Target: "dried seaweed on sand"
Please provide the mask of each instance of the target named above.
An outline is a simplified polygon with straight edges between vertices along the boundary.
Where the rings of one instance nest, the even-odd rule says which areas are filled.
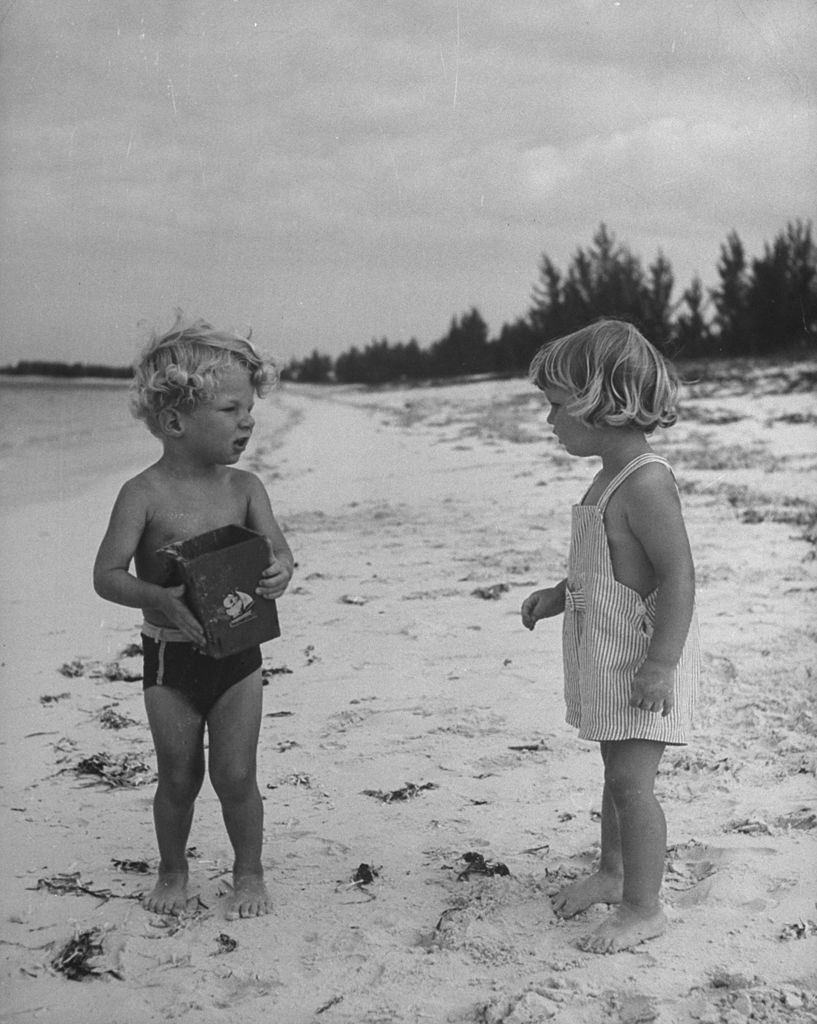
[[[60,950],[51,960],[51,967],[71,980],[80,981],[89,978],[110,975],[121,980],[122,976],[118,969],[105,962],[105,951],[103,946],[104,932],[100,929],[89,929],[84,931],[78,931]]]
[[[352,879],[354,885],[364,885],[371,884],[379,875],[379,869],[372,866],[367,863],[363,862],[358,867]]]
[[[501,594],[509,591],[509,584],[501,582],[488,586],[478,587],[471,591],[472,596],[476,596],[486,600],[496,600],[500,598]]]
[[[81,872],[67,873],[57,874],[47,878],[39,878],[34,890],[45,890],[51,894],[62,895],[72,894],[77,895],[88,895],[106,901],[115,895],[109,889],[94,890],[80,883]]]
[[[466,868],[457,875],[457,881],[467,880],[473,874],[488,876],[509,876],[510,872],[507,866],[501,862],[487,862],[483,855],[477,852],[468,851],[461,858],[466,861]]]
[[[217,940],[218,948],[215,955],[232,953],[238,946],[238,941],[226,933],[223,932],[218,935]]]
[[[262,679],[263,685],[267,685],[270,678],[276,675],[287,674],[292,674],[293,670],[285,665],[281,666],[271,666],[262,668]]]
[[[85,674],[86,664],[86,659],[75,658],[70,662],[63,663],[58,670],[63,676],[70,678],[80,677]]]
[[[817,921],[801,919],[793,923],[784,925],[778,937],[782,941],[787,941],[806,938],[817,935]]]
[[[89,673],[93,677],[101,677],[109,681],[137,681],[142,679],[142,672],[140,667],[125,665],[118,661],[113,661],[96,668]]]
[[[124,872],[139,873],[148,873],[150,869],[149,864],[143,860],[133,860],[112,858],[112,863],[115,868]]]
[[[60,701],[71,697],[71,693],[67,691],[56,694],[48,694],[40,696],[40,703],[44,706],[52,706]]]
[[[417,784],[411,783],[407,783],[404,787],[390,791],[374,790],[363,790],[364,795],[368,795],[376,798],[386,803],[409,800],[417,796],[420,792],[438,788],[437,784],[431,783]]]
[[[116,712],[113,705],[109,705],[101,709],[97,715],[97,719],[104,728],[119,730],[128,726],[137,724],[136,720],[128,716]]]
[[[136,754],[128,753],[117,756],[103,752],[81,759],[74,768],[76,774],[94,776],[102,783],[114,788],[137,787],[153,780],[153,774],[148,766]]]
[[[137,681],[142,679],[142,673],[138,663],[133,665],[124,665],[119,661],[104,663],[81,657],[76,657],[70,662],[63,663],[59,670],[60,674],[70,678],[74,678],[87,675],[93,678],[103,678],[108,681]],[[121,658],[127,660],[124,653]]]

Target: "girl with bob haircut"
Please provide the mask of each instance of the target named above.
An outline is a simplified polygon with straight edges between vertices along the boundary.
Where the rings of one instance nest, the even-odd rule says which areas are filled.
[[[632,324],[620,321],[602,320],[545,346],[535,355],[530,368],[530,379],[543,391],[552,386],[571,393],[570,414],[590,426],[636,426],[648,434],[658,427],[668,427],[675,424],[678,381],[675,371]]]
[[[562,614],[566,721],[578,729],[579,738],[599,742],[604,769],[600,862],[592,875],[564,887],[553,899],[558,915],[569,918],[600,902],[617,905],[615,911],[579,943],[587,951],[606,953],[628,948],[661,934],[667,925],[659,896],[666,850],[666,821],[654,793],[654,779],[666,744],[686,744],[697,690],[700,656],[694,601],[694,568],[676,484],[668,462],[651,449],[646,435],[675,423],[678,380],[672,368],[631,323],[605,319],[546,345],[535,355],[529,374],[550,402],[548,421],[558,442],[573,456],[601,458],[601,467],[579,505],[574,505],[567,577],[554,586],[530,594],[521,607],[523,625],[532,631],[538,620]]]

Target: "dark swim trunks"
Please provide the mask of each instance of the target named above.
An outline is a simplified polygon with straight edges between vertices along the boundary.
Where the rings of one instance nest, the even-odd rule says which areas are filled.
[[[151,635],[142,632],[143,654],[143,690],[156,686],[167,686],[182,693],[203,717],[207,716],[220,698],[226,691],[261,667],[262,659],[260,647],[256,646],[221,659],[214,659],[198,651],[189,641],[166,638],[179,634],[174,630],[168,630],[145,623],[144,627]]]

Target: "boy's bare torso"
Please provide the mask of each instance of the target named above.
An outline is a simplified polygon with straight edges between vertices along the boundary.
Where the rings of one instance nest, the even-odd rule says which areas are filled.
[[[128,486],[134,489],[135,506],[144,517],[142,535],[134,556],[136,574],[140,579],[167,587],[170,564],[166,558],[156,553],[162,547],[226,525],[247,526],[250,496],[249,492],[250,474],[228,467],[220,466],[205,477],[180,478],[164,471],[158,463],[134,478]],[[155,608],[145,608],[144,612],[149,621],[157,625],[172,626]]]

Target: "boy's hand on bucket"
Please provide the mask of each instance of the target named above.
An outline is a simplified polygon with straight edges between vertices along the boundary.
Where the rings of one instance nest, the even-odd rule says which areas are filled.
[[[286,589],[292,576],[292,568],[287,562],[273,557],[272,562],[263,572],[255,593],[268,600],[273,600],[281,596]]]
[[[182,584],[174,587],[164,588],[164,597],[161,610],[168,619],[198,648],[203,649],[206,644],[206,638],[202,627],[187,605],[184,600],[185,586]]]

